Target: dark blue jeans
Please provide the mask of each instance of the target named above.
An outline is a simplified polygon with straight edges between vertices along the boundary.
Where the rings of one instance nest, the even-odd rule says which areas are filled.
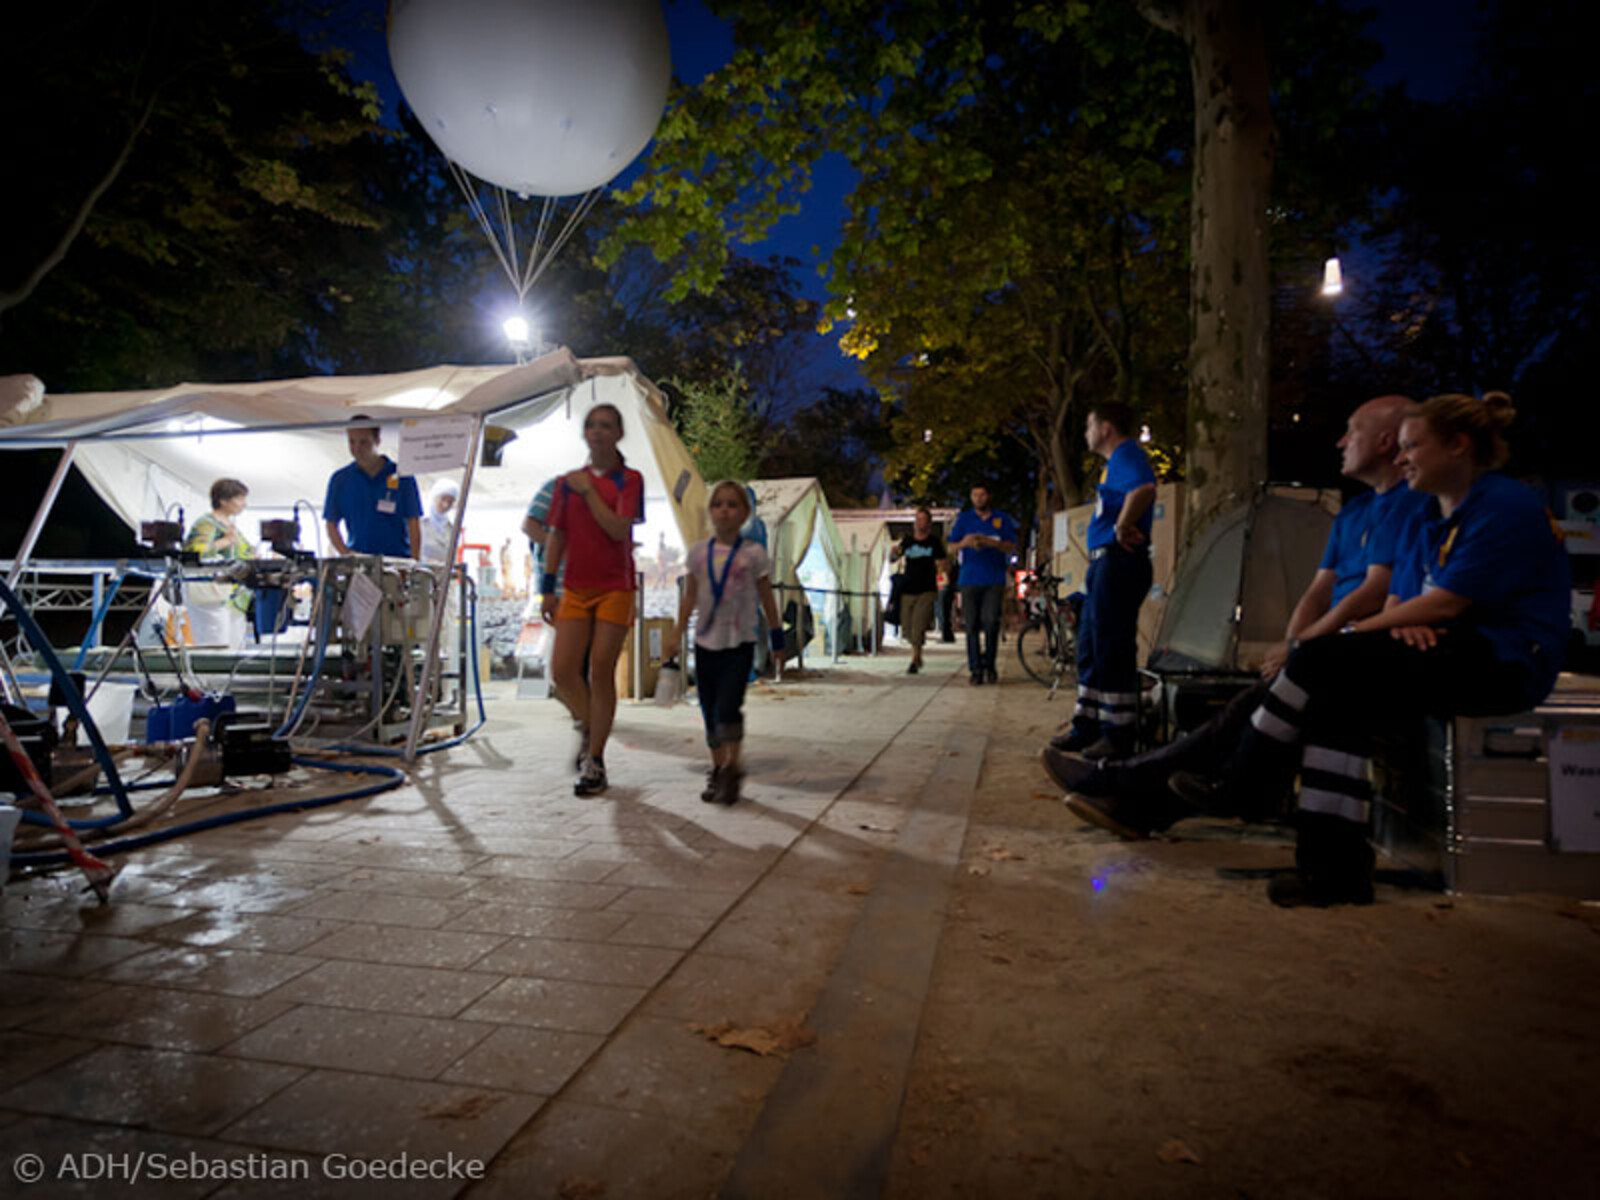
[[[705,725],[707,745],[713,749],[724,744],[741,742],[743,734],[742,705],[754,658],[755,643],[746,643],[732,649],[714,650],[695,645],[696,689]]]
[[[1003,582],[986,585],[961,586],[963,621],[966,631],[968,668],[972,674],[995,670],[1000,629],[1002,600],[1005,586]]]

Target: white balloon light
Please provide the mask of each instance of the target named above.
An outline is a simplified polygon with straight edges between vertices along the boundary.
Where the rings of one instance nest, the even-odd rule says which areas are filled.
[[[389,11],[388,42],[392,66],[403,93],[439,149],[472,175],[521,195],[565,196],[583,194],[610,181],[643,149],[655,132],[663,111],[671,70],[666,24],[657,0],[393,0]]]

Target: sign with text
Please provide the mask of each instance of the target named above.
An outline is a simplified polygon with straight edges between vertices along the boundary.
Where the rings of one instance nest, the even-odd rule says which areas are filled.
[[[409,418],[402,421],[397,456],[397,472],[402,475],[419,475],[437,472],[458,470],[464,466],[470,453],[474,419],[470,416],[444,416],[436,418]]]
[[[1558,728],[1551,733],[1548,758],[1551,842],[1561,852],[1600,852],[1600,724],[1580,724]]]

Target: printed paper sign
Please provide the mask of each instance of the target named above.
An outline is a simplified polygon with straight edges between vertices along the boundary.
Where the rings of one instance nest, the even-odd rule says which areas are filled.
[[[382,590],[364,574],[355,573],[350,578],[341,620],[344,629],[357,641],[363,640],[382,600]]]
[[[1562,852],[1600,852],[1600,725],[1578,725],[1557,729],[1551,736],[1549,754],[1549,789],[1552,843]]]
[[[437,472],[458,470],[464,466],[470,452],[474,419],[469,416],[446,416],[435,418],[409,418],[402,421],[397,456],[397,470],[400,475],[419,475]]]

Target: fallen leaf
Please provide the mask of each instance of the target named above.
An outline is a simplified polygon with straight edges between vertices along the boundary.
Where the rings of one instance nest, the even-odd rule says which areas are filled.
[[[812,1044],[816,1039],[815,1033],[796,1020],[775,1021],[771,1026],[738,1027],[728,1020],[714,1025],[691,1025],[691,1030],[727,1048],[743,1049],[764,1057],[772,1056],[785,1057],[796,1048]]]
[[[1161,1146],[1157,1153],[1158,1158],[1164,1163],[1170,1164],[1185,1163],[1199,1165],[1202,1161],[1198,1154],[1182,1140],[1174,1138],[1170,1139]]]
[[[446,1120],[473,1120],[498,1105],[498,1098],[479,1094],[465,1096],[457,1101],[427,1110],[424,1115],[430,1118]]]

